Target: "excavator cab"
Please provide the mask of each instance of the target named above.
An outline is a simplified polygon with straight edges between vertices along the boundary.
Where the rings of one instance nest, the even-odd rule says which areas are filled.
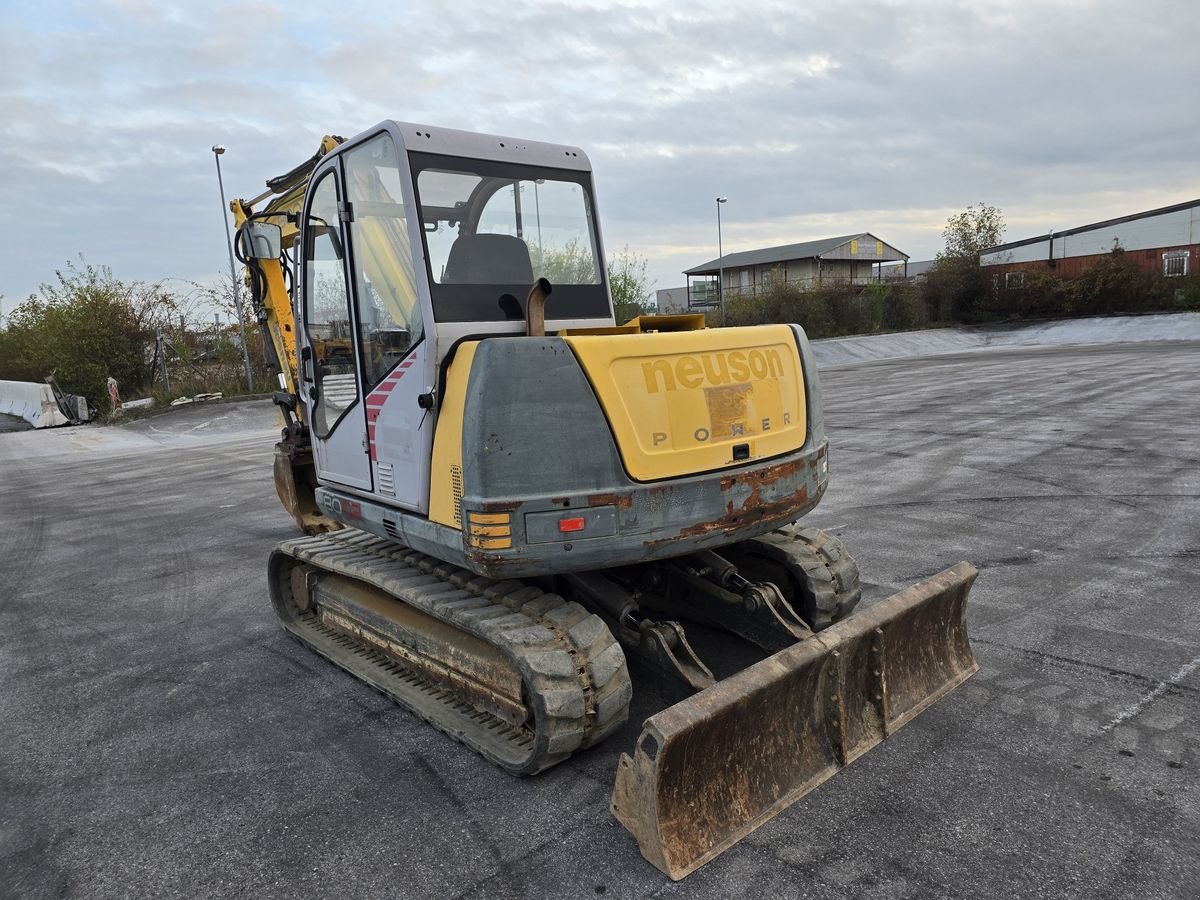
[[[327,139],[317,157],[271,188],[292,199],[298,252],[291,305],[271,264],[251,256],[252,281],[273,326],[290,421],[275,457],[280,496],[310,537],[282,543],[268,565],[273,604],[285,627],[301,641],[512,773],[534,774],[611,735],[626,718],[632,689],[626,657],[696,693],[648,720],[633,752],[621,760],[611,808],[652,862],[676,879],[715,856],[960,684],[976,670],[964,626],[965,601],[975,571],[965,563],[859,613],[858,568],[837,537],[792,524],[817,506],[829,482],[829,457],[816,364],[802,328],[786,324],[709,330],[700,315],[648,316],[614,323],[589,160],[579,148],[387,122],[349,141]],[[761,662],[720,681],[687,636],[696,626],[754,648]],[[262,215],[235,200],[246,224]]]
[[[378,130],[342,144],[316,164],[300,221],[302,289],[298,298],[299,392],[307,407],[316,467],[321,483],[370,495],[401,511],[423,516],[429,514],[431,462],[444,385],[442,363],[461,337],[518,334],[523,330],[524,301],[537,277],[550,277],[555,287],[546,314],[560,326],[612,325],[589,170],[579,151],[564,151],[565,164],[545,145],[514,146],[459,132],[429,132],[388,122]],[[324,506],[337,517],[333,497]]]

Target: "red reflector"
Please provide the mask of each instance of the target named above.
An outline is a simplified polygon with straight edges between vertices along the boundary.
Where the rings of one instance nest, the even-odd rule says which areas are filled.
[[[560,519],[558,525],[560,532],[566,533],[582,531],[585,527],[585,519],[582,517],[577,517],[573,518],[566,518]]]

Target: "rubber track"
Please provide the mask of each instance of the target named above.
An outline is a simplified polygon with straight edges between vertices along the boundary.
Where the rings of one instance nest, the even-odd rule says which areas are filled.
[[[793,579],[811,594],[813,608],[805,611],[805,618],[813,629],[819,631],[843,619],[853,611],[861,599],[861,589],[858,566],[839,538],[818,529],[788,526],[736,545],[737,550],[729,553],[731,560],[748,565],[747,577],[754,575],[752,559],[756,557],[787,566]]]
[[[788,555],[792,564],[808,575],[808,584],[814,595],[817,609],[817,628],[822,629],[844,618],[852,612],[861,599],[861,588],[857,564],[837,537],[815,528],[788,528],[773,533],[766,538],[782,538],[775,541]]]
[[[286,628],[304,644],[347,670],[438,728],[514,774],[533,774],[561,762],[573,752],[598,742],[626,721],[632,690],[623,652],[603,621],[576,603],[522,582],[492,580],[364,532],[349,530],[286,541],[271,556],[270,586],[275,607]],[[391,657],[321,623],[313,612],[301,613],[292,603],[290,570],[297,563],[354,578],[498,648],[521,675],[535,727],[516,727],[468,704],[445,685],[432,683]]]

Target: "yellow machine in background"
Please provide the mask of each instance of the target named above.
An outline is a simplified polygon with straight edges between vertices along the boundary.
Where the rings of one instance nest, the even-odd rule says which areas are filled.
[[[644,316],[620,326],[614,323],[590,165],[579,148],[386,121],[349,141],[327,136],[316,155],[254,199],[232,203],[251,291],[279,364],[283,429],[274,464],[279,497],[307,536],[282,543],[268,563],[272,602],[285,628],[306,645],[510,772],[535,774],[609,737],[624,724],[632,694],[629,659],[648,677],[672,678],[693,694],[647,720],[631,754],[620,760],[611,808],[651,862],[676,879],[715,856],[951,691],[976,670],[963,622],[974,569],[964,563],[862,611],[857,564],[835,536],[793,524],[818,504],[828,485],[829,458],[815,361],[802,328],[790,324],[708,330],[702,316]],[[761,660],[720,681],[688,637],[699,632]]]

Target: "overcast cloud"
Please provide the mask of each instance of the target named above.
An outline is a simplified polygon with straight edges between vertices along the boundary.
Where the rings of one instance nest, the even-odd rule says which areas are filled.
[[[453,2],[173,3],[139,0],[75,3],[6,0],[0,12],[0,144],[6,213],[0,221],[0,290],[6,310],[79,254],[127,279],[215,279],[228,265],[211,145],[220,142],[227,194],[247,197],[312,153],[324,133],[351,135],[389,118],[581,145],[594,162],[605,239],[610,252],[626,244],[648,258],[657,288],[683,284],[682,270],[716,256],[715,196],[730,197],[722,211],[726,252],[868,230],[920,260],[939,251],[945,217],[981,200],[1002,207],[1012,239],[1200,197],[1200,132],[1196,98],[1200,4],[1193,0],[1121,2],[942,2],[715,3],[699,0],[650,6],[604,0]]]

